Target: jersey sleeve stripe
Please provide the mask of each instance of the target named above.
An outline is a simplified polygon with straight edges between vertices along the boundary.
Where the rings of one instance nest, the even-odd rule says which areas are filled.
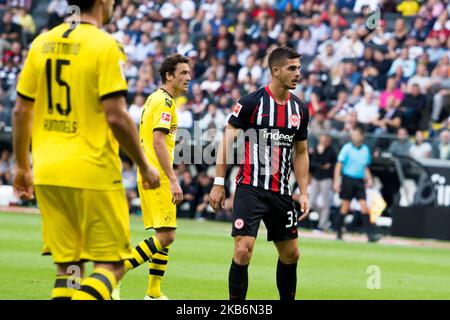
[[[155,128],[154,127],[153,132],[158,131],[168,134],[169,134],[170,130],[166,128],[158,127],[159,128]]]
[[[117,91],[106,94],[100,97],[100,98],[102,101],[107,99],[115,97],[122,96],[126,97],[127,93],[127,90],[119,90],[121,91]]]
[[[18,91],[17,92],[18,96],[19,96],[24,99],[30,101],[34,102],[36,100],[33,98],[23,94]]]

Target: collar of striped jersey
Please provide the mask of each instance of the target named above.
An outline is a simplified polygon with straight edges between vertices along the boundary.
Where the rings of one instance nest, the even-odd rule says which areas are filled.
[[[290,92],[289,91],[288,96],[284,104],[279,104],[274,96],[270,90],[268,85],[264,87],[266,91],[274,101],[277,105],[279,105],[283,106],[287,104],[291,96]]]

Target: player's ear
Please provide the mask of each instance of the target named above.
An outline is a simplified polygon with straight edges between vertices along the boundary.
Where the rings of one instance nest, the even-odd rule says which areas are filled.
[[[166,81],[171,80],[172,80],[173,74],[169,73],[171,72],[166,72],[165,77],[166,75]]]
[[[274,66],[271,68],[271,73],[273,74],[277,74],[275,73],[279,70],[278,67]]]

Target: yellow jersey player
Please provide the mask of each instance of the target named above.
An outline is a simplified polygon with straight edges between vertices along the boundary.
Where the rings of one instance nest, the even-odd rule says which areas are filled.
[[[124,273],[124,261],[132,257],[131,253],[129,225],[129,214],[121,176],[121,163],[118,154],[120,145],[139,166],[143,183],[146,188],[155,188],[159,186],[159,176],[157,170],[150,166],[139,144],[138,133],[127,111],[125,97],[127,86],[122,69],[125,59],[123,51],[112,36],[99,29],[112,16],[114,0],[80,0],[68,2],[79,7],[81,23],[73,24],[64,23],[37,37],[33,42],[17,85],[18,96],[13,118],[13,146],[17,164],[14,184],[17,194],[22,198],[32,198],[34,190],[41,211],[44,248],[44,254],[51,254],[57,266],[57,275],[52,295],[52,299],[110,299],[111,292]],[[94,261],[94,272],[80,284],[80,278],[84,278],[84,261]],[[33,173],[30,168],[29,152],[31,139],[32,145]]]
[[[149,162],[159,170],[161,184],[159,188],[152,190],[144,190],[142,183],[142,175],[138,169],[138,189],[142,208],[144,225],[145,229],[155,229],[155,235],[141,242],[133,250],[134,258],[124,263],[127,270],[135,268],[149,260],[149,280],[146,300],[156,299],[167,300],[165,296],[161,294],[160,284],[166,270],[168,261],[168,247],[175,240],[176,220],[176,206],[183,201],[183,193],[173,169],[174,153],[177,124],[177,117],[174,98],[188,90],[188,85],[191,79],[190,74],[189,59],[179,54],[167,56],[161,65],[160,74],[163,83],[161,88],[149,96],[146,102],[141,117],[140,132],[141,145]],[[118,288],[113,295],[114,300],[120,298]]]

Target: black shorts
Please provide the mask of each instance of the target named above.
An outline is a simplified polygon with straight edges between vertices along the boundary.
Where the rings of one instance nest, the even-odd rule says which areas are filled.
[[[366,200],[365,184],[363,179],[357,179],[346,176],[342,177],[340,197],[342,200],[346,200],[351,201],[354,197],[358,200]]]
[[[261,220],[262,219],[267,229],[267,241],[272,241],[277,242],[294,239],[298,237],[297,222],[297,216],[291,195],[282,195],[278,193],[251,186],[243,185],[238,185],[235,194],[233,208],[233,221],[232,236],[251,236],[256,238]]]

